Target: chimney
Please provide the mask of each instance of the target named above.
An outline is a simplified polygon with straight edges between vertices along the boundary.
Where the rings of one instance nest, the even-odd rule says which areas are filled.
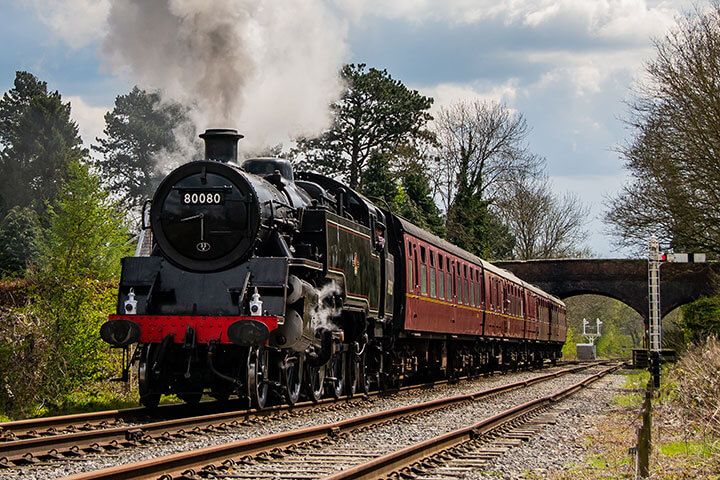
[[[207,129],[204,133],[199,135],[205,142],[205,159],[217,161],[224,163],[232,162],[237,163],[237,141],[244,137],[234,129]]]

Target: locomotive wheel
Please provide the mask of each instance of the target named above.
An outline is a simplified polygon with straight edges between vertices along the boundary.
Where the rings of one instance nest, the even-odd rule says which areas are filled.
[[[299,398],[302,384],[303,368],[304,363],[303,358],[300,354],[288,354],[281,363],[280,367],[283,391],[284,398],[288,405],[295,405]]]
[[[262,347],[255,347],[250,349],[248,356],[247,370],[248,378],[248,393],[252,407],[259,409],[263,409],[267,402],[269,391],[268,377],[269,365],[268,357],[270,352]]]
[[[305,380],[304,384],[305,388],[305,392],[310,400],[317,403],[322,397],[324,392],[324,387],[326,372],[326,365],[316,366],[311,366],[306,363]]]
[[[330,373],[331,378],[325,378],[328,384],[329,392],[335,399],[340,399],[345,391],[345,374],[347,370],[346,362],[347,356],[344,352],[334,355],[328,364],[328,370]]]
[[[160,400],[161,394],[155,392],[155,380],[152,371],[152,363],[156,357],[157,345],[143,345],[138,365],[138,386],[140,401],[142,405],[148,408],[154,408],[158,406]]]

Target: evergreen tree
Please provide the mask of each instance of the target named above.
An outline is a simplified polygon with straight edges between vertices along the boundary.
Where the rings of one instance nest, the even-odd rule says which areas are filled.
[[[459,188],[447,216],[447,240],[482,258],[493,260],[510,258],[515,243],[515,239],[508,228],[494,212],[489,207],[489,202],[472,193],[466,188]]]
[[[124,223],[123,214],[116,203],[111,200],[107,192],[101,188],[98,177],[90,173],[87,166],[74,162],[69,167],[67,181],[53,203],[48,207],[49,221],[46,238],[40,249],[39,265],[41,274],[46,277],[59,279],[88,278],[102,280],[114,279],[119,272],[121,257],[131,254],[130,236]]]
[[[143,201],[151,196],[173,161],[183,149],[175,135],[179,130],[183,130],[183,138],[194,138],[196,132],[189,122],[187,115],[189,109],[177,103],[169,103],[162,100],[159,91],[149,92],[135,86],[128,94],[116,97],[114,109],[105,115],[106,126],[104,130],[105,138],[98,139],[99,144],[92,148],[102,155],[95,164],[101,174],[104,186],[119,199],[123,207],[130,211],[142,205]],[[182,157],[178,163],[194,160],[191,153],[188,158]],[[193,143],[188,150],[198,152],[197,143]]]
[[[84,157],[88,153],[83,148],[76,123],[70,117],[71,103],[63,103],[59,92],[48,92],[47,85],[28,72],[18,71],[13,88],[4,94],[0,102],[0,186],[0,209],[6,211],[16,206],[33,206],[38,210],[42,210],[46,202],[54,197],[63,181],[69,164]]]
[[[329,130],[315,138],[303,138],[298,141],[298,151],[306,156],[301,166],[332,176],[338,176],[352,188],[362,190],[363,176],[376,156],[394,152],[401,147],[413,145],[431,140],[433,135],[425,128],[428,121],[432,119],[429,113],[433,100],[407,88],[403,83],[395,79],[385,70],[367,69],[365,64],[350,64],[343,67],[341,74],[347,87],[339,101],[331,105],[333,123]]]
[[[433,200],[428,176],[421,161],[408,157],[399,161],[396,156],[389,154],[375,154],[369,161],[367,170],[362,174],[363,194],[378,202],[379,206],[389,209],[417,225],[442,237],[444,233],[444,223],[439,210]],[[401,166],[393,169],[393,163]]]
[[[21,274],[25,269],[28,263],[36,258],[41,234],[40,224],[36,213],[32,208],[16,206],[11,209],[0,224],[0,275],[12,275]]]
[[[444,221],[438,207],[434,201],[430,184],[430,179],[427,174],[427,168],[419,161],[405,162],[401,175],[402,196],[405,200],[397,202],[399,204],[400,214],[427,230],[441,237],[445,235]]]

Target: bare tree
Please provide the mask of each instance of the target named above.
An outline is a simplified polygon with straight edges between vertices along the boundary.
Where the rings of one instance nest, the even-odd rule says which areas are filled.
[[[583,244],[587,234],[584,227],[589,210],[575,194],[569,193],[560,196],[555,193],[552,183],[547,176],[520,176],[508,185],[497,202],[497,208],[516,240],[512,257],[523,260],[531,259],[581,257],[590,255],[588,249]]]
[[[468,194],[486,200],[490,199],[505,181],[520,174],[532,174],[538,171],[543,159],[528,153],[525,142],[529,131],[526,121],[522,115],[497,102],[477,101],[463,101],[440,109],[434,122],[434,130],[437,142],[437,158],[435,176],[436,188],[442,200],[445,211],[449,211],[459,190],[466,189]]]
[[[620,245],[629,246],[643,244],[652,233],[658,235],[662,241],[672,243],[676,248],[702,250],[720,254],[720,165],[718,154],[720,150],[720,24],[720,2],[714,0],[708,10],[697,9],[680,18],[677,26],[666,37],[655,42],[656,57],[647,65],[648,80],[639,87],[630,109],[629,125],[634,136],[621,151],[632,178],[618,195],[611,199],[605,220]]]

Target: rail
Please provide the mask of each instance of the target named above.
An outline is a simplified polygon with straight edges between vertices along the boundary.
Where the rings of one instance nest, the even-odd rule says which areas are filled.
[[[300,442],[305,442],[330,436],[413,414],[424,413],[455,404],[476,400],[489,396],[528,386],[589,368],[597,364],[589,364],[566,369],[502,386],[482,390],[468,394],[457,395],[368,414],[336,422],[299,429],[208,447],[193,451],[179,453],[132,464],[127,464],[96,471],[79,474],[68,478],[68,480],[116,480],[150,478],[162,474],[165,479],[189,470],[196,471],[207,464],[223,463],[227,465],[228,459],[243,455],[250,455],[288,446]]]

